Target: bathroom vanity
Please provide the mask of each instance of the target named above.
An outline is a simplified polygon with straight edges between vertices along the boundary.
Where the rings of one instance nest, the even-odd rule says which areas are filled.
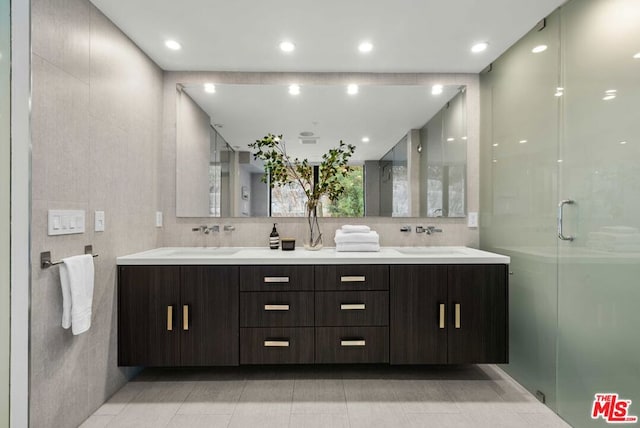
[[[355,363],[428,364],[504,363],[508,362],[508,257],[464,247],[411,247],[407,248],[383,248],[379,253],[338,253],[329,248],[314,252],[305,251],[283,252],[260,248],[163,248],[118,258],[118,363],[122,366],[208,366],[250,364],[315,364]]]

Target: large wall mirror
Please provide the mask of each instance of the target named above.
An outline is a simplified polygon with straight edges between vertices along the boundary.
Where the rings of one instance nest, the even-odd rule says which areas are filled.
[[[304,193],[296,188],[271,188],[263,182],[264,166],[254,159],[248,145],[269,133],[282,134],[287,152],[298,158],[318,162],[326,151],[342,141],[357,146],[351,161],[353,171],[345,180],[346,193],[337,201],[323,201],[321,215],[328,217],[384,216],[389,217],[464,217],[466,213],[466,179],[467,127],[466,87],[457,85],[434,87],[411,85],[369,85],[365,86],[313,85],[307,86],[240,84],[203,85],[178,84],[177,89],[176,213],[178,217],[287,217],[304,216]]]

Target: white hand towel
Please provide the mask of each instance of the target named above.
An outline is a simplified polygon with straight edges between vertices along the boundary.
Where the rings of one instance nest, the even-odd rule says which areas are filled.
[[[345,233],[367,233],[371,231],[370,227],[365,225],[344,225],[341,227],[341,231]]]
[[[92,305],[94,285],[94,268],[92,255],[82,255],[65,258],[60,266],[60,276],[63,299],[62,327],[66,329],[72,326],[72,334],[78,335],[88,330],[91,325]]]
[[[336,252],[376,252],[380,251],[380,245],[377,243],[344,243],[336,245]]]
[[[371,231],[367,233],[345,233],[340,230],[336,230],[335,239],[336,244],[349,242],[354,243],[379,243],[379,236],[376,231]]]

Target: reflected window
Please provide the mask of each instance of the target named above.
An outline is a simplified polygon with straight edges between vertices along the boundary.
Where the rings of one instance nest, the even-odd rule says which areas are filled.
[[[364,216],[364,168],[361,166],[351,166],[352,170],[347,176],[340,178],[340,182],[345,186],[345,192],[337,201],[331,201],[325,195],[321,199],[319,216],[326,217],[360,217]],[[306,204],[307,198],[305,193],[298,183],[294,183],[290,185],[271,188],[271,216],[276,217],[303,217],[307,215],[306,210]]]

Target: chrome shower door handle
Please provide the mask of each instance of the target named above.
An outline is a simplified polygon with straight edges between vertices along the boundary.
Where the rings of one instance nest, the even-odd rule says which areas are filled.
[[[560,201],[558,205],[558,239],[565,241],[573,241],[575,237],[571,236],[565,236],[563,232],[563,211],[564,205],[571,205],[575,203],[575,200],[566,199]]]

